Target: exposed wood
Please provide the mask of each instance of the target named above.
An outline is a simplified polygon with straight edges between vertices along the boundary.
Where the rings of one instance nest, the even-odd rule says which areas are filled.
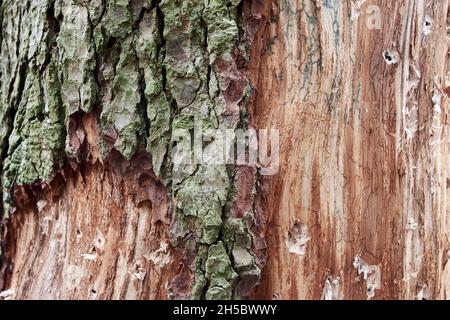
[[[39,199],[36,207],[25,208],[14,214],[7,227],[10,232],[7,240],[12,249],[12,260],[14,264],[8,288],[14,289],[14,299],[164,299],[168,297],[169,289],[168,285],[176,273],[175,267],[177,258],[171,246],[168,232],[169,218],[167,214],[169,205],[165,189],[159,181],[147,174],[134,174],[143,169],[124,164],[122,168],[105,167],[97,165],[83,165],[74,172],[68,168],[64,178],[59,177],[59,183],[65,183],[63,192],[51,199],[52,191],[46,193],[46,197]],[[136,158],[133,163],[142,162],[146,159]],[[50,188],[63,188],[55,183]]]
[[[252,47],[251,78],[256,88],[251,110],[253,124],[258,128],[280,127],[281,145],[281,165],[279,174],[262,180],[261,206],[269,217],[267,232],[268,261],[256,296],[262,298],[307,299],[333,298],[338,299],[449,299],[449,266],[450,232],[449,187],[448,180],[450,176],[448,100],[445,89],[449,85],[448,70],[447,1],[286,1],[265,1],[262,26]],[[370,16],[366,14],[369,5],[375,5],[380,9],[381,29],[369,29],[367,23]],[[387,61],[386,52],[396,57],[394,61]],[[295,245],[303,247],[300,255]]]

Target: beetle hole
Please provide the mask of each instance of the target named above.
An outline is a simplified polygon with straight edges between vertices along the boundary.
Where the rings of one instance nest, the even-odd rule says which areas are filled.
[[[384,50],[383,56],[387,64],[393,64],[397,63],[398,59],[398,54],[394,52],[391,52],[387,50],[385,52]]]

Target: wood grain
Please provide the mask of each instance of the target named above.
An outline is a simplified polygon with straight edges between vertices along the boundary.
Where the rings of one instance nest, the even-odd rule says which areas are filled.
[[[450,215],[448,178],[450,174],[448,104],[446,89],[449,80],[447,66],[448,35],[446,30],[448,18],[448,1],[319,1],[275,0],[266,2],[261,12],[262,22],[252,47],[250,74],[256,92],[251,107],[253,125],[258,128],[279,128],[281,138],[281,167],[278,175],[263,178],[259,205],[269,219],[266,232],[268,259],[261,285],[255,295],[259,298],[308,299],[332,298],[337,299],[450,299],[449,284]],[[369,5],[378,6],[382,21],[380,30],[368,29],[366,13]],[[289,236],[301,225],[305,232],[296,235],[303,238],[304,254],[289,251]]]

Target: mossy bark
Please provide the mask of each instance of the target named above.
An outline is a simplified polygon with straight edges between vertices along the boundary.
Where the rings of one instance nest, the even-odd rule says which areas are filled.
[[[233,298],[250,294],[233,290],[238,280],[232,263],[233,235],[223,233],[226,220],[230,218],[227,209],[232,203],[233,165],[207,165],[195,162],[174,168],[172,150],[180,147],[182,139],[199,125],[202,130],[235,129],[246,124],[240,117],[249,84],[243,69],[248,55],[243,37],[241,3],[235,0],[197,1],[166,0],[156,1],[133,0],[89,1],[65,0],[25,1],[2,1],[1,99],[2,183],[4,228],[27,207],[40,211],[38,204],[43,195],[35,190],[38,185],[44,188],[55,183],[59,176],[74,175],[66,170],[79,171],[80,166],[102,164],[104,168],[135,165],[137,160],[150,162],[140,175],[150,175],[165,186],[171,205],[166,215],[170,216],[170,242],[176,249],[189,251],[188,257],[195,257],[193,261],[184,261],[189,278],[184,286],[196,288],[186,292],[173,288],[169,295],[182,298]],[[14,261],[5,239],[3,266],[16,267]],[[260,272],[255,260],[250,259],[246,271]],[[232,278],[213,268],[226,265]],[[251,255],[251,239],[240,248]],[[228,236],[227,251],[222,241],[224,236]],[[14,237],[14,229],[3,238]],[[222,248],[219,253],[212,248]]]
[[[448,1],[436,0],[375,1],[251,0],[0,0],[0,118],[2,215],[0,285],[1,298],[178,299],[299,298],[303,299],[386,298],[450,298],[449,234],[448,71],[446,66]],[[205,134],[218,130],[246,129],[251,126],[262,129],[273,128],[280,131],[280,171],[272,176],[261,176],[260,165],[210,164],[198,161],[194,149],[184,155],[194,161],[180,165],[173,154],[191,143],[199,127]],[[369,28],[364,12],[375,12],[382,7],[381,29]],[[223,150],[219,140],[206,143],[211,155]]]

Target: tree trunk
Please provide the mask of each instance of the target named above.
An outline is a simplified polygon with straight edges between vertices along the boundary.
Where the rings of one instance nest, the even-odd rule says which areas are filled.
[[[448,31],[448,0],[208,0],[41,0],[4,0],[0,2],[0,118],[2,209],[0,299],[246,299],[450,299],[450,199]]]

